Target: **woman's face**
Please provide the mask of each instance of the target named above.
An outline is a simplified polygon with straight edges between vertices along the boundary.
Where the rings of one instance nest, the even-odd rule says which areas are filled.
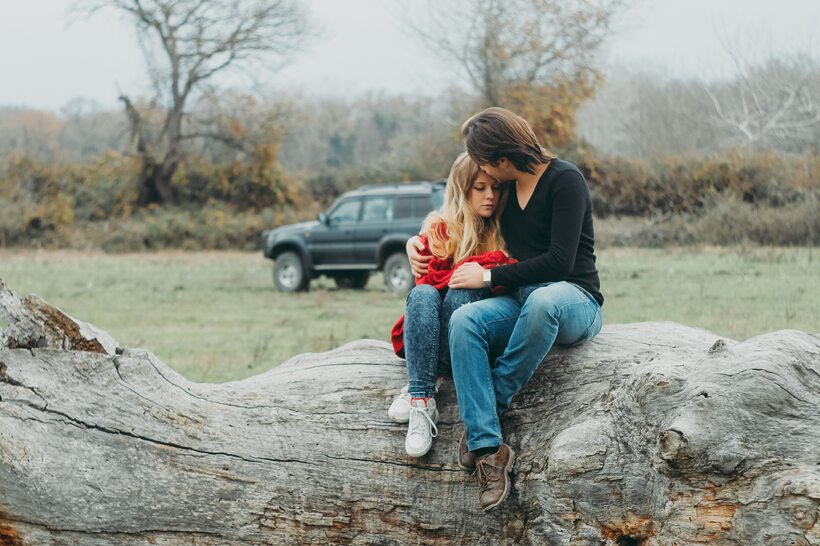
[[[472,185],[469,191],[468,198],[469,205],[476,214],[483,218],[488,218],[492,217],[498,207],[500,196],[500,184],[495,178],[480,170],[479,173]]]

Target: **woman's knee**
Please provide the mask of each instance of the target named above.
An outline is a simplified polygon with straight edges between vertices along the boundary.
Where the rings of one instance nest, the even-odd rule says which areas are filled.
[[[408,294],[406,300],[409,305],[412,302],[440,300],[440,296],[438,290],[431,285],[425,284],[421,284],[412,288]]]
[[[443,301],[444,306],[450,313],[462,306],[482,299],[482,289],[449,289]]]

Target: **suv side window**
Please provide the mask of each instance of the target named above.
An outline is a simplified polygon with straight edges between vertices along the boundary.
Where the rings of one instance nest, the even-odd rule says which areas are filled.
[[[393,200],[391,196],[373,196],[365,198],[362,214],[362,222],[373,221],[391,221],[393,218]]]
[[[394,219],[424,218],[432,209],[431,204],[431,200],[429,195],[416,195],[412,196],[399,196],[396,200],[394,215]]]
[[[339,203],[329,214],[329,218],[330,222],[335,224],[345,222],[356,222],[359,218],[359,213],[361,206],[361,199],[349,199]]]

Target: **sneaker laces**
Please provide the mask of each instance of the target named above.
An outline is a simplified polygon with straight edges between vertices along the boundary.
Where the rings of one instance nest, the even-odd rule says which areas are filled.
[[[429,423],[431,428],[431,437],[437,437],[437,427],[428,413],[426,403],[423,408],[419,408],[411,403],[410,411],[409,432],[411,434],[424,434],[425,430],[425,425],[424,420],[418,417],[414,419],[414,416],[422,415]]]

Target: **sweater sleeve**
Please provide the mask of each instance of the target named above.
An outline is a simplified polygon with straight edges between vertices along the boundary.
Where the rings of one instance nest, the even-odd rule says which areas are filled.
[[[494,268],[492,274],[492,284],[512,287],[564,280],[573,270],[581,233],[584,216],[588,202],[588,191],[582,175],[576,171],[566,171],[556,179],[551,201],[543,205],[551,207],[551,235],[547,252],[517,263]]]

